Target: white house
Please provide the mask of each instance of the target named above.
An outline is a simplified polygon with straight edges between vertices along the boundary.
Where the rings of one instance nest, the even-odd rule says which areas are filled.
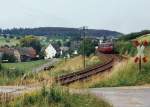
[[[57,52],[54,47],[50,44],[49,44],[47,48],[45,50],[45,59],[50,59],[54,57],[55,57],[55,56]]]
[[[78,51],[76,50],[74,50],[73,54],[76,55],[78,54]]]
[[[102,44],[103,42],[103,40],[101,38],[99,41],[99,44]]]

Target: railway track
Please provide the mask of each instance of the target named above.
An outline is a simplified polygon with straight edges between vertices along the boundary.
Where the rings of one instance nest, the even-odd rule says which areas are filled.
[[[76,72],[61,76],[57,78],[56,77],[56,81],[60,83],[62,85],[67,85],[76,81],[79,81],[87,78],[93,75],[95,75],[99,73],[103,72],[112,68],[113,67],[113,63],[115,58],[114,55],[105,55],[103,56],[102,54],[102,58],[104,61],[104,63],[88,68],[87,68],[84,70],[83,70]],[[32,91],[41,89],[42,88],[38,85],[33,85],[31,86],[14,86],[10,87],[8,86],[0,87],[0,103],[3,102],[7,102],[12,100],[26,92],[30,92]]]
[[[67,85],[74,82],[79,81],[80,81],[87,78],[97,74],[100,73],[101,73],[112,68],[113,67],[114,57],[115,59],[114,55],[102,55],[103,59],[104,59],[104,63],[88,68],[87,69],[76,72],[71,73],[66,75],[62,75],[62,76],[56,78],[56,82],[61,84],[62,85]]]

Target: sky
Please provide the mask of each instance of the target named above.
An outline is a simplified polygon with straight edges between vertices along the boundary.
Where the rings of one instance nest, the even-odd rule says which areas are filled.
[[[82,26],[88,26],[89,29],[102,29],[118,31],[123,33],[127,33],[139,31],[147,29],[150,29],[150,15],[149,11],[150,7],[150,0],[0,0],[0,28],[4,28],[25,27],[32,27],[30,28],[37,27],[73,27],[78,28]]]

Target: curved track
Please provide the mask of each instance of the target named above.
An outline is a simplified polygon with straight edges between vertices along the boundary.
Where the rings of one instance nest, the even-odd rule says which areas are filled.
[[[113,66],[114,59],[114,55],[102,55],[104,60],[104,63],[100,64],[99,65],[88,68],[87,69],[76,72],[71,73],[66,75],[61,76],[56,78],[56,82],[61,84],[62,85],[67,85],[74,82],[85,79],[96,74],[103,72],[112,68]]]

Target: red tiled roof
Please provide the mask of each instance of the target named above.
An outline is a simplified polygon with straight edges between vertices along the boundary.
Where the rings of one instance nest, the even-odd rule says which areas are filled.
[[[28,56],[34,58],[35,58],[37,54],[36,55],[36,50],[31,47],[22,47],[24,48],[19,48],[18,50],[21,56],[22,55]]]

